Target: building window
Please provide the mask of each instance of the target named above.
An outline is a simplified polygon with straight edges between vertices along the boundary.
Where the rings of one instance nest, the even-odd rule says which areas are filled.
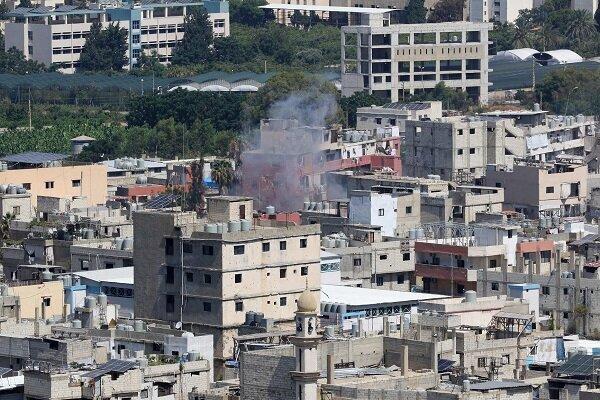
[[[13,206],[12,209],[12,215],[14,216],[16,216],[20,215],[20,208],[21,210],[20,206]]]
[[[469,131],[469,132],[471,135],[475,134],[475,129],[473,128],[472,127]]]
[[[458,149],[457,151],[457,155],[462,155],[463,153],[463,149]]]
[[[234,255],[240,255],[244,254],[245,250],[245,246],[243,245],[238,245],[234,246]]]
[[[399,273],[398,275],[397,273],[397,284],[403,284],[405,280],[404,274],[403,273]]]
[[[281,268],[280,271],[280,278],[286,278],[286,272],[287,272],[285,268]]]
[[[381,125],[382,121],[382,118],[375,118],[375,122],[377,125]]]
[[[379,259],[382,260],[387,260],[388,257],[387,254],[383,254],[379,256]]]
[[[405,209],[405,213],[408,215],[412,214],[412,206],[407,206]]]
[[[477,364],[478,368],[485,368],[486,366],[486,358],[484,357],[479,357],[477,360]]]
[[[287,246],[287,242],[285,241],[281,241],[280,240],[279,245],[281,251],[285,251]]]
[[[550,288],[547,286],[542,286],[542,294],[545,295],[550,295]]]
[[[241,283],[242,281],[242,274],[240,273],[236,273],[234,277],[234,282],[237,283]]]
[[[212,276],[209,274],[204,274],[204,283],[207,284],[211,284],[212,282]]]
[[[132,21],[132,29],[136,30],[139,29],[140,29],[140,22],[139,20],[136,20]]]
[[[279,302],[280,306],[286,306],[287,304],[287,298],[285,297],[280,297]]]
[[[568,319],[569,317],[569,313],[567,312],[563,312],[563,317],[564,319]]]
[[[175,308],[174,295],[166,295],[166,312],[169,313],[173,313]]]
[[[497,260],[491,259],[493,260],[489,260],[489,268],[496,268],[497,266]]]
[[[33,40],[33,33],[32,31],[28,31],[28,40]]]
[[[382,208],[381,207],[378,211],[378,215],[380,216],[384,216],[384,214],[385,210]]]
[[[132,35],[132,43],[134,44],[138,44],[140,41],[140,35],[136,34]]]
[[[139,58],[140,54],[140,49],[132,49],[132,58],[136,59]]]
[[[463,129],[458,129],[457,132],[458,135],[463,135]]]
[[[568,295],[569,293],[569,292],[568,288],[563,288],[563,295]]]
[[[105,269],[113,269],[114,267],[114,263],[105,263]]]
[[[211,312],[211,303],[209,302],[203,302],[203,310],[206,312]]]
[[[508,238],[512,238],[513,236],[513,230],[508,230]]]
[[[301,240],[300,238],[300,248],[307,248],[307,240],[306,238],[302,238]]]
[[[183,245],[183,252],[186,253],[193,253],[193,247],[191,242],[185,242],[184,240]]]
[[[353,266],[361,266],[361,259],[359,258],[354,258],[353,261]]]
[[[187,272],[186,275],[186,281],[189,282],[193,282],[193,273],[191,272]]]
[[[403,261],[409,261],[410,259],[410,253],[403,253]]]
[[[546,193],[549,194],[554,193],[554,188],[553,186],[549,186],[547,187],[546,188]]]
[[[236,312],[240,312],[243,311],[243,302],[241,301],[236,301],[235,304],[235,310]]]
[[[79,179],[75,179],[77,180],[72,180],[72,187],[80,187],[81,185],[81,180]]]
[[[165,241],[165,254],[168,255],[173,255],[174,253],[174,243],[173,238],[166,238]]]
[[[22,184],[24,189],[29,190],[31,190],[31,183],[24,183]]]
[[[379,286],[383,286],[384,280],[382,276],[377,276],[376,281],[376,285]]]
[[[495,291],[498,291],[499,289],[499,283],[497,282],[492,282],[491,285],[491,289]]]
[[[50,297],[47,297],[43,298],[43,304],[45,307],[49,307],[51,303],[51,299]]]
[[[212,256],[214,253],[214,251],[213,246],[205,245],[204,245],[202,247],[202,253],[203,255],[207,255]]]
[[[469,151],[470,154],[475,154],[476,150],[475,148],[470,148]]]
[[[305,266],[301,267],[301,276],[304,276],[308,275],[308,266]]]
[[[165,280],[167,284],[173,284],[174,282],[174,267],[170,266],[166,266],[166,273]]]
[[[48,189],[53,189],[54,187],[54,181],[46,181],[45,184],[45,188]]]
[[[264,252],[266,252],[270,251],[270,244],[269,242],[266,242],[262,243],[262,251]]]

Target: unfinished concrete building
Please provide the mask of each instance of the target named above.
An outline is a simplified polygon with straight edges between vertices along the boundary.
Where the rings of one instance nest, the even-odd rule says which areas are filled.
[[[272,325],[292,322],[297,298],[307,286],[317,293],[320,287],[320,225],[296,226],[269,219],[252,221],[253,209],[251,197],[209,197],[207,220],[197,221],[195,215],[158,211],[142,211],[134,215],[135,232],[144,232],[139,240],[137,234],[134,245],[135,281],[135,314],[137,318],[167,321],[173,324],[181,322],[190,332],[212,334],[215,339],[215,357],[221,362],[233,352],[233,338],[238,332],[238,328],[246,323],[249,313],[259,314]]]
[[[436,119],[442,117],[442,101],[427,101],[429,102],[395,103],[388,103],[381,106],[372,105],[368,107],[358,107],[356,113],[356,129],[367,129],[368,130],[387,127],[398,126],[400,132],[404,132],[406,120]]]

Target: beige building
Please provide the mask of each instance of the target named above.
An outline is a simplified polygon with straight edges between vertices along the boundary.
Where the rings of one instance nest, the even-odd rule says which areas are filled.
[[[9,287],[8,294],[19,298],[20,318],[31,319],[35,318],[37,312],[39,318],[46,319],[56,316],[63,317],[64,291],[62,281],[50,281],[36,284],[27,284],[23,285],[15,284]]]
[[[215,357],[221,360],[232,355],[234,337],[246,320],[248,312],[262,313],[265,319],[277,324],[293,321],[297,298],[307,286],[317,293],[320,287],[320,225],[294,226],[272,220],[249,222],[253,212],[252,198],[219,196],[208,198],[208,215],[206,220],[196,220],[194,215],[159,211],[143,211],[134,214],[135,316],[139,318],[176,322],[181,321],[184,327],[195,332],[213,334],[215,339]]]
[[[488,162],[488,135],[486,122],[465,117],[449,117],[431,121],[406,121],[405,141],[403,143],[402,172],[409,176],[425,177],[429,175],[437,175],[443,179],[462,182],[470,182],[483,176]]]
[[[31,200],[33,204],[37,204],[37,196],[45,196],[69,199],[77,197],[86,197],[88,205],[105,204],[107,195],[107,171],[105,165],[65,165],[34,168],[0,170],[0,185],[19,185],[31,194]]]
[[[342,27],[342,95],[347,96],[360,91],[364,91],[396,102],[409,95],[431,91],[440,82],[444,82],[445,86],[466,91],[469,96],[482,103],[486,103],[488,98],[488,33],[493,25],[489,23],[455,22],[447,23],[407,24],[393,24],[390,20],[390,13],[368,14],[363,18],[362,25]]]
[[[31,202],[31,194],[27,193],[25,189],[20,190],[25,193],[9,193],[7,189],[3,194],[1,185],[0,188],[0,215],[12,214],[16,220],[29,222],[33,217],[33,208]]]
[[[404,133],[406,120],[435,119],[442,117],[442,101],[432,101],[428,102],[398,103],[389,103],[382,106],[378,106],[372,105],[368,107],[358,107],[356,112],[357,118],[357,123],[356,128],[360,130],[371,130],[379,128],[385,128],[394,126],[398,126],[400,131]]]
[[[583,164],[575,164],[564,162],[556,162],[550,163],[517,161],[512,169],[504,166],[492,165],[488,166],[485,179],[487,185],[505,188],[505,197],[504,208],[523,213],[529,218],[536,219],[542,216],[577,217],[583,215],[585,210],[587,194],[587,166]]]

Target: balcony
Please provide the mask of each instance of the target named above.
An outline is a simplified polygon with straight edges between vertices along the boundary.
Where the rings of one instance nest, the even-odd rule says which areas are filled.
[[[477,282],[477,270],[471,270],[463,268],[429,264],[415,263],[415,273],[417,277],[428,278],[433,278],[443,280],[452,280],[455,282],[462,283]]]

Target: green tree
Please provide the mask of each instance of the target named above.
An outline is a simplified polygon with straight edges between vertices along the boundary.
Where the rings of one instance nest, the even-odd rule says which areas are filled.
[[[424,0],[410,0],[403,13],[405,22],[410,24],[414,24],[425,23],[427,19],[427,10],[424,5],[425,4]]]
[[[10,11],[6,3],[6,0],[2,0],[0,3],[0,20],[4,20],[7,19],[6,14],[6,13]],[[2,48],[4,48],[3,46]]]
[[[218,185],[219,194],[223,194],[223,188],[229,188],[234,181],[234,172],[231,163],[228,161],[216,161],[212,167],[211,173],[211,177],[214,182]]]
[[[196,63],[204,63],[209,62],[212,58],[212,53],[213,37],[212,26],[207,11],[202,7],[194,7],[190,13],[186,16],[184,24],[184,37],[176,46],[173,51],[172,59],[172,63],[176,65],[188,65]]]
[[[31,0],[20,0],[19,5],[18,3],[17,8],[29,8],[33,7],[32,2]]]
[[[203,173],[204,159],[202,158],[198,161],[192,162],[189,169],[190,180],[191,182],[189,191],[186,199],[187,205],[187,210],[196,212],[199,216],[203,216],[206,211],[205,188],[203,178]]]
[[[236,64],[242,64],[250,59],[255,58],[257,50],[254,46],[243,43],[238,37],[230,36],[228,37],[215,38],[214,43],[214,55],[216,60],[226,62],[230,62]]]
[[[494,23],[494,29],[490,33],[490,40],[493,42],[496,52],[509,50],[514,48],[513,45],[515,41],[515,36],[516,34],[514,25],[510,23]]]
[[[128,62],[126,55],[127,47],[127,30],[121,27],[117,24],[111,24],[102,30],[99,22],[94,22],[90,29],[90,33],[81,52],[79,69],[82,71],[120,71]]]
[[[138,71],[145,75],[154,74],[159,77],[164,75],[166,68],[163,64],[160,63],[158,55],[156,51],[153,51],[152,54],[148,55],[146,53],[142,52],[138,58],[136,66]]]
[[[463,21],[463,14],[465,6],[465,0],[439,0],[435,5],[428,16],[427,21],[433,23],[459,21]]]
[[[269,4],[264,0],[231,0],[229,3],[230,21],[233,23],[237,23],[255,27],[264,26],[266,22],[274,19],[273,11],[259,8],[261,6]]]
[[[12,221],[15,220],[15,215],[7,212],[6,214],[2,216],[2,218],[0,222],[0,238],[3,245],[7,240],[10,240],[11,235],[10,230]]]
[[[591,38],[595,34],[597,33],[596,27],[596,23],[591,13],[585,10],[572,10],[572,18],[566,29],[566,37],[573,42],[582,42]]]
[[[467,111],[474,104],[472,99],[470,99],[466,92],[460,90],[447,87],[442,81],[435,86],[433,91],[422,94],[417,94],[412,97],[410,101],[431,101],[433,100],[442,101],[444,109],[451,109],[463,111]]]
[[[349,128],[356,127],[357,120],[356,117],[356,109],[362,107],[368,107],[372,105],[381,105],[385,103],[385,100],[380,97],[369,94],[361,91],[362,92],[357,92],[350,96],[340,98],[340,106],[344,115],[344,126]]]

